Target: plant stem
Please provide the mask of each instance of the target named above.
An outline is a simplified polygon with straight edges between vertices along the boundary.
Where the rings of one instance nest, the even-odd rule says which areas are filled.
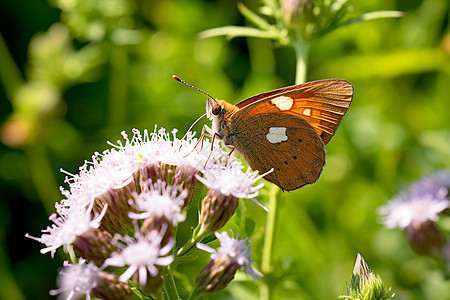
[[[300,84],[306,82],[307,76],[307,66],[309,51],[309,44],[305,41],[303,39],[300,33],[297,36],[297,40],[293,40],[293,46],[295,51],[296,57],[296,73],[295,84]]]
[[[272,185],[269,196],[269,210],[266,223],[266,228],[263,248],[262,259],[262,272],[264,276],[270,278],[273,271],[273,267],[272,263],[273,259],[273,252],[276,226],[278,218],[278,208],[277,193],[279,192],[279,188],[275,185]],[[260,294],[261,299],[268,300],[272,298],[273,290],[273,283],[270,279],[266,279],[261,286],[260,290]]]
[[[183,247],[178,250],[177,257],[179,256],[180,257],[185,255],[196,245],[196,241],[192,236],[186,243]]]
[[[166,299],[173,300],[178,300],[180,299],[175,283],[172,272],[170,266],[168,266],[164,268],[163,278],[164,276],[164,294]]]

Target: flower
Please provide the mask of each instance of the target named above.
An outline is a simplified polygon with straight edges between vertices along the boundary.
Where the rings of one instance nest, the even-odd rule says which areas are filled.
[[[237,198],[241,198],[250,199],[255,198],[259,193],[258,191],[264,184],[253,186],[257,180],[266,175],[266,174],[259,176],[257,171],[250,172],[252,171],[243,172],[243,167],[241,162],[235,158],[230,156],[224,156],[219,159],[211,159],[210,163],[202,172],[203,176],[197,176],[198,180],[210,189],[219,191],[222,194],[226,196],[233,196]]]
[[[181,190],[176,186],[167,185],[161,180],[159,178],[155,184],[150,183],[148,184],[149,190],[138,194],[136,193],[131,201],[133,206],[142,213],[129,212],[129,216],[134,219],[144,219],[151,216],[156,218],[163,217],[175,226],[179,223],[185,221],[185,216],[182,212],[182,208],[185,200],[188,195],[188,190]]]
[[[90,263],[86,264],[84,260],[80,258],[78,264],[69,264],[67,260],[64,263],[64,268],[60,271],[59,275],[58,280],[59,289],[50,291],[50,295],[65,294],[65,298],[68,299],[76,298],[84,294],[86,295],[86,299],[91,299],[90,294],[97,285],[98,281],[98,275],[101,269],[94,265],[96,264]]]
[[[413,184],[404,192],[396,197],[384,206],[380,207],[379,212],[382,216],[382,222],[389,228],[399,227],[405,229],[406,235],[409,243],[413,250],[419,254],[425,255],[438,256],[444,255],[445,237],[435,223],[439,219],[439,214],[450,207],[449,193],[450,183],[450,173],[445,171],[441,171],[422,179]]]
[[[151,132],[134,129],[131,137],[122,131],[123,140],[111,145],[111,149],[93,154],[92,161],[85,161],[76,175],[65,171],[67,188],[60,188],[64,199],[55,205],[57,212],[49,218],[54,224],[44,229],[41,237],[26,236],[45,244],[42,253],[50,252],[52,256],[60,246],[71,247],[74,258],[79,258],[82,263],[70,267],[62,273],[64,278],[76,271],[81,274],[93,270],[98,273],[89,286],[78,288],[75,283],[65,283],[56,293],[68,291],[70,299],[79,291],[88,298],[92,295],[100,298],[113,299],[127,298],[130,287],[125,282],[130,279],[137,283],[134,287],[148,294],[156,293],[163,284],[162,268],[174,262],[175,257],[170,253],[174,246],[174,234],[177,226],[186,220],[185,211],[199,191],[198,187],[205,185],[209,190],[203,202],[201,221],[181,252],[185,255],[201,239],[196,234],[201,229],[205,229],[201,234],[208,234],[222,227],[234,213],[240,197],[254,200],[263,184],[253,186],[263,175],[250,171],[244,172],[242,163],[224,151],[216,142],[213,146],[209,140],[197,140],[190,131],[182,140],[176,137],[177,129],[169,133],[163,128]],[[234,256],[219,249],[215,263],[225,260],[234,268],[230,281],[237,269],[242,268],[255,277],[258,273],[251,265],[251,255],[236,241],[239,252]],[[107,273],[111,269],[123,271],[120,276]],[[226,241],[218,235],[219,240]]]
[[[405,192],[395,197],[388,203],[380,208],[379,212],[383,217],[382,221],[388,228],[392,228],[396,227],[405,228],[411,225],[414,226],[430,221],[434,222],[438,220],[438,214],[450,207],[450,201],[448,198],[448,190],[450,186],[450,172],[442,171],[422,179],[415,183]]]
[[[216,251],[210,247],[201,243],[197,243],[197,247],[200,249],[211,253],[211,260],[209,264],[202,269],[196,280],[196,287],[192,295],[197,295],[203,293],[209,293],[218,291],[226,287],[233,278],[238,269],[243,269],[247,274],[251,275],[254,279],[259,280],[263,275],[257,269],[252,266],[253,261],[251,257],[252,253],[248,245],[249,244],[248,239],[239,240],[238,237],[234,238],[229,236],[227,232],[215,233],[215,234],[220,243],[220,247]]]
[[[257,171],[252,172],[248,170],[245,172],[242,171],[243,167],[241,162],[233,157],[227,156],[212,160],[202,172],[203,177],[197,175],[197,179],[210,189],[202,201],[201,212],[199,220],[201,226],[194,231],[194,238],[199,239],[223,227],[233,215],[238,205],[239,198],[251,199],[261,206],[254,198],[258,195],[259,191],[263,184],[253,186],[264,174],[259,177]]]
[[[126,299],[131,298],[132,294],[131,287],[126,284],[122,283],[117,280],[117,275],[104,272],[102,267],[98,267],[92,262],[88,263],[84,260],[80,259],[77,264],[69,264],[67,260],[64,263],[64,268],[59,272],[58,281],[59,289],[49,291],[51,295],[63,294],[66,300],[78,298],[84,294],[86,299],[91,299],[91,294],[102,299]]]
[[[237,233],[235,238],[231,237],[225,232],[215,234],[220,243],[220,247],[218,248],[217,252],[212,251],[211,258],[214,259],[223,254],[231,258],[242,267],[245,272],[250,275],[256,280],[259,280],[263,275],[257,269],[252,266],[253,260],[251,260],[252,252],[249,247],[251,244],[247,238],[239,240],[239,234]]]
[[[137,166],[129,163],[129,157],[122,152],[115,149],[105,151],[101,154],[97,152],[92,156],[92,162],[86,161],[79,169],[79,174],[72,174],[61,169],[61,171],[67,174],[65,181],[69,186],[69,190],[61,189],[62,194],[68,199],[61,201],[61,206],[69,210],[76,207],[83,208],[90,206],[96,198],[107,193],[108,191],[120,189],[130,183],[133,174],[136,170]]]
[[[148,274],[152,277],[157,276],[160,271],[158,267],[168,265],[173,261],[174,257],[171,255],[167,256],[174,244],[173,238],[161,249],[161,242],[163,239],[165,234],[166,228],[163,228],[159,233],[157,230],[153,230],[144,235],[139,233],[137,226],[135,222],[135,238],[128,236],[117,236],[116,241],[117,245],[122,251],[113,253],[111,258],[109,258],[105,261],[104,266],[128,267],[126,271],[119,277],[119,281],[126,281],[132,277],[137,271],[137,275],[139,278],[139,282],[143,287],[147,281]]]
[[[48,246],[40,251],[43,254],[50,252],[52,257],[58,248],[62,246],[67,246],[71,244],[80,236],[92,228],[97,228],[100,226],[100,222],[104,215],[107,207],[105,207],[101,214],[96,217],[95,219],[91,220],[91,216],[88,211],[78,210],[71,210],[67,216],[62,216],[58,217],[57,214],[52,214],[49,218],[54,224],[41,231],[45,233],[39,238],[26,234],[26,237],[36,240]]]

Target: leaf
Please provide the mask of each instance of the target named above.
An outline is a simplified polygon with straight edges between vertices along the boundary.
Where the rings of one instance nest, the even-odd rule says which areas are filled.
[[[206,30],[199,33],[199,38],[207,38],[219,36],[225,36],[230,39],[237,37],[252,37],[272,39],[278,40],[282,38],[278,32],[274,30],[267,31],[254,28],[239,26],[225,26],[223,27],[219,27]]]
[[[239,2],[237,4],[239,10],[243,16],[257,27],[260,29],[265,30],[270,30],[271,26],[266,20],[262,18],[244,5],[243,3]]]
[[[373,12],[367,13],[351,19],[347,21],[339,26],[343,26],[362,21],[372,20],[384,18],[400,18],[404,16],[404,12],[400,11],[377,11]]]

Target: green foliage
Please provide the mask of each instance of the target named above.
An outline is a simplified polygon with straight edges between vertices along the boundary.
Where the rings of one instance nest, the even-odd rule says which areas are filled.
[[[153,128],[157,124],[166,128],[178,128],[182,134],[204,112],[205,96],[176,83],[170,76],[175,74],[218,98],[234,103],[254,94],[294,83],[297,61],[288,41],[293,36],[280,30],[270,9],[271,1],[265,1],[266,10],[258,11],[260,1],[213,1],[53,0],[46,6],[44,2],[33,1],[37,10],[30,14],[27,0],[0,3],[0,112],[1,116],[0,173],[0,236],[2,242],[0,248],[0,299],[45,299],[50,289],[56,288],[55,278],[63,257],[38,256],[39,244],[24,238],[26,231],[37,236],[38,230],[48,225],[47,216],[54,211],[54,204],[63,197],[57,192],[64,179],[59,167],[73,173],[94,152],[109,148],[105,140],[116,141],[122,130]],[[277,194],[279,215],[275,231],[270,276],[263,278],[272,285],[273,299],[334,299],[345,292],[345,279],[351,270],[356,252],[360,252],[400,299],[448,299],[450,287],[446,267],[431,259],[418,256],[412,252],[402,231],[384,229],[378,222],[377,209],[404,186],[422,176],[439,169],[449,169],[450,51],[449,5],[447,0],[378,1],[332,1],[346,4],[330,11],[322,10],[308,19],[303,15],[301,28],[308,42],[306,79],[345,78],[355,86],[354,100],[336,135],[327,147],[327,164],[319,182],[294,192]],[[267,213],[251,202],[241,202],[235,215],[227,225],[252,241],[253,258],[261,267],[262,261]],[[225,291],[209,296],[213,298],[258,299],[258,285],[239,275]],[[186,288],[209,258],[203,253],[195,262],[180,265],[175,272],[175,282]],[[397,10],[406,12],[403,18],[353,22],[388,16]],[[267,184],[258,200],[266,205],[272,188]],[[223,34],[233,37],[250,36],[270,39],[236,38],[230,41],[216,36]],[[191,291],[180,288],[180,295],[184,300]],[[448,238],[450,227],[447,220],[442,225]],[[248,19],[255,27],[233,26],[245,24]],[[197,216],[191,213],[186,222],[192,222]],[[30,37],[27,45],[23,45],[23,36]]]

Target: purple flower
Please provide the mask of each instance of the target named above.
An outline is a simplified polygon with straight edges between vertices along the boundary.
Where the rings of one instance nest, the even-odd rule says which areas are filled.
[[[412,185],[404,192],[398,195],[385,205],[380,207],[379,211],[382,216],[382,221],[388,228],[392,228],[396,227],[405,228],[411,225],[415,226],[428,221],[434,222],[438,220],[438,214],[450,207],[450,201],[448,198],[448,190],[450,186],[450,173],[446,171],[440,171],[418,181]]]

